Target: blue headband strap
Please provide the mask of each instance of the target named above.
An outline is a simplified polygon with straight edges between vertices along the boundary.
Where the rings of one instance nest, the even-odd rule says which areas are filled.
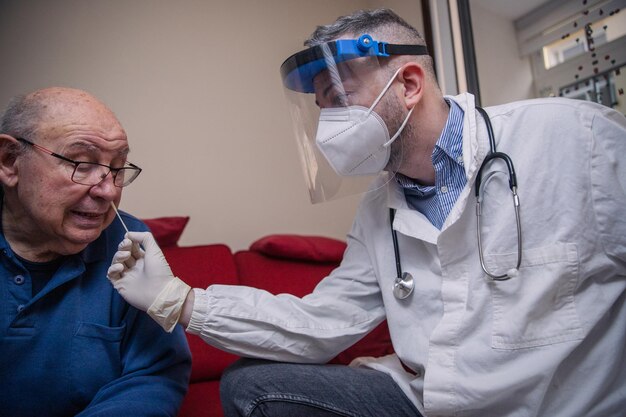
[[[313,93],[313,79],[318,73],[327,68],[324,49],[330,52],[335,63],[343,62],[353,59],[370,56],[374,57],[388,57],[392,55],[429,55],[426,46],[420,45],[405,45],[391,44],[373,40],[370,35],[365,34],[354,40],[338,40],[326,43],[324,48],[320,45],[306,49],[295,54],[286,59],[281,66],[281,74],[285,87],[298,92]]]

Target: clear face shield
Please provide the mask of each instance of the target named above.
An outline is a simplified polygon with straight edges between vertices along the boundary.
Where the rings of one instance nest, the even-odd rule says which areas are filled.
[[[426,47],[419,45],[393,45],[373,40],[369,35],[363,35],[355,40],[337,40],[306,49],[291,56],[281,65],[281,75],[290,107],[293,125],[311,201],[315,203],[364,192],[372,181],[386,166],[390,156],[390,145],[400,132],[408,119],[406,112],[385,95],[395,78],[387,69],[383,69],[379,59],[395,55],[427,55]]]

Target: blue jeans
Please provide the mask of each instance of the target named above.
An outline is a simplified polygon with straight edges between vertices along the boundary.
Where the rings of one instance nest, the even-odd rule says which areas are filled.
[[[381,417],[385,416],[402,417],[420,417],[422,416],[389,375],[375,370],[352,368],[340,365],[291,364],[249,359],[241,359],[226,370],[220,381],[220,394],[224,412],[226,417]]]

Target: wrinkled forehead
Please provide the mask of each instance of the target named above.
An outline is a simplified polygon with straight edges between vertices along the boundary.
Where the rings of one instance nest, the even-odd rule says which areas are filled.
[[[84,92],[73,90],[43,91],[38,99],[42,109],[39,129],[49,137],[53,137],[59,134],[72,129],[90,131],[109,137],[116,138],[126,137],[124,130],[111,110],[102,103],[92,96]]]

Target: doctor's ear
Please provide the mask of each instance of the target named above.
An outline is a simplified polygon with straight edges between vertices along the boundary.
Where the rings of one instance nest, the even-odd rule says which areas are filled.
[[[421,99],[424,92],[424,88],[426,80],[426,76],[424,68],[418,62],[408,62],[402,66],[398,74],[398,79],[404,85],[403,93],[403,97],[406,107],[409,109],[413,108]]]
[[[0,134],[0,182],[7,186],[13,186],[17,184],[18,178],[17,172],[18,172],[16,161],[17,161],[17,157],[20,153],[22,148],[19,142],[11,136],[3,134]]]

